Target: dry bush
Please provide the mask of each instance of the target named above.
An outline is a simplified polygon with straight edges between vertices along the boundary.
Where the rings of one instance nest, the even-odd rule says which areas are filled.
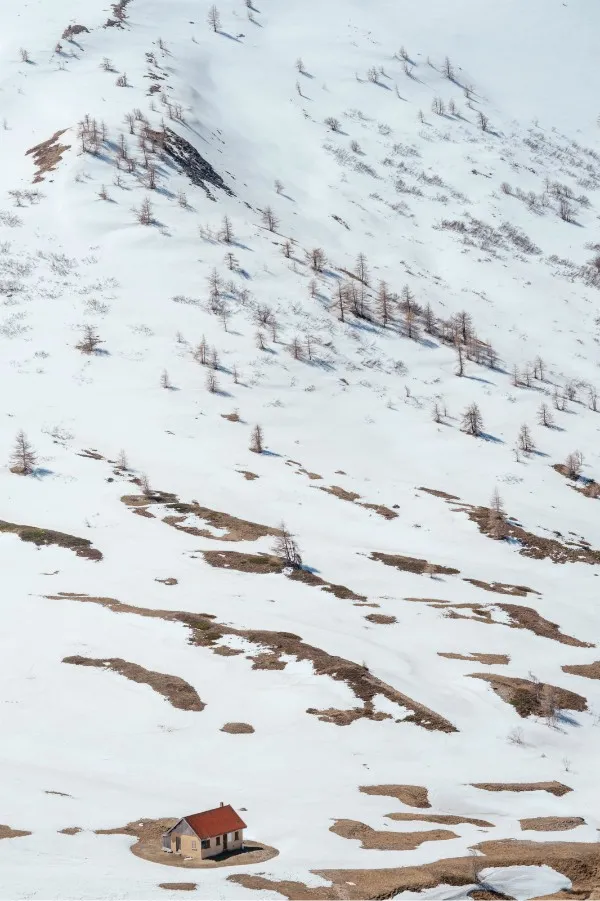
[[[95,330],[91,325],[86,325],[83,330],[83,336],[81,341],[76,346],[82,353],[91,354],[96,353],[103,342],[98,335]]]
[[[302,560],[298,545],[293,535],[287,529],[285,522],[280,525],[280,533],[277,537],[274,544],[273,549],[274,554],[280,558],[286,567],[290,567],[298,570],[302,568]]]

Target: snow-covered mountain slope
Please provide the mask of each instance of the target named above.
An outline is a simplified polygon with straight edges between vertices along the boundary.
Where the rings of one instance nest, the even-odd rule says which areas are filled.
[[[599,797],[595,769],[600,720],[598,578],[600,564],[598,346],[600,164],[595,53],[600,7],[589,0],[457,1],[332,0],[328,3],[221,0],[213,31],[206,0],[134,0],[108,8],[96,0],[26,1],[0,9],[0,371],[2,376],[0,552],[4,582],[0,639],[0,824],[1,898],[179,898],[161,883],[195,882],[197,898],[362,897],[463,897],[482,882],[515,897],[535,897],[569,886],[593,894]],[[188,872],[133,856],[131,835],[94,833],[147,819],[178,818],[224,800],[243,812],[249,837],[280,851],[271,861]],[[287,567],[274,553],[282,521],[296,537],[304,568]],[[21,429],[36,458],[24,476],[13,448]],[[420,786],[428,791],[426,807],[394,786]],[[473,784],[523,783],[528,790],[488,791]],[[191,710],[163,675],[184,679]],[[484,840],[482,876],[468,850]],[[231,722],[251,724],[254,733],[222,732]],[[424,866],[445,859],[464,859],[439,870]],[[251,449],[260,426],[265,449]]]

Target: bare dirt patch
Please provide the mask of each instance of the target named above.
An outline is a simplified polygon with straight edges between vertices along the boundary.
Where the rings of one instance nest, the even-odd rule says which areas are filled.
[[[362,717],[373,718],[375,714],[374,699],[378,694],[411,712],[397,722],[412,722],[426,729],[434,731],[453,732],[457,731],[456,727],[448,720],[374,676],[366,667],[303,642],[300,636],[291,633],[252,629],[239,629],[215,622],[213,615],[146,608],[124,604],[112,598],[90,596],[85,594],[61,593],[56,595],[45,596],[51,600],[67,600],[100,605],[116,613],[124,613],[182,623],[191,630],[190,641],[194,645],[214,649],[220,639],[228,635],[238,636],[279,657],[290,656],[300,660],[311,660],[315,673],[345,683],[362,703]]]
[[[265,553],[259,554],[252,554],[233,551],[203,551],[204,560],[212,566],[244,572],[262,574],[284,573],[291,581],[299,581],[322,589],[341,599],[349,599],[363,602],[367,597],[357,594],[347,587],[328,582],[310,571],[305,569],[287,569],[283,560],[277,556]]]
[[[526,679],[483,673],[473,673],[468,676],[488,682],[496,694],[506,702],[512,705],[520,716],[525,718],[531,715],[538,716],[545,716],[552,715],[558,711],[564,709],[579,711],[585,711],[587,707],[587,701],[584,697],[566,689],[541,682],[536,682]]]
[[[522,830],[549,831],[563,831],[573,829],[586,823],[582,817],[571,817],[543,816],[541,817],[525,818],[519,820]]]
[[[247,659],[252,660],[253,664],[252,669],[257,670],[281,670],[286,668],[286,661],[282,660],[278,655],[268,652],[264,652],[253,656],[248,656]]]
[[[54,545],[72,550],[79,556],[95,561],[102,560],[102,553],[94,548],[91,541],[64,533],[48,529],[12,523],[0,520],[0,532],[16,534],[22,541],[32,543],[39,547]]]
[[[441,490],[433,489],[428,488],[420,486],[418,490],[422,491],[433,496],[449,501],[458,501],[461,499],[457,496],[453,495]]]
[[[175,494],[157,491],[147,495],[126,495],[121,498],[122,502],[130,507],[147,509],[151,506],[153,515],[163,514],[162,521],[172,527],[191,535],[221,541],[255,541],[262,537],[280,535],[280,529],[241,519],[226,513],[207,508],[195,502],[187,503],[181,502]],[[215,534],[207,529],[186,525],[187,516],[197,517],[223,534]]]
[[[466,856],[440,860],[419,866],[379,869],[315,870],[311,872],[326,880],[330,885],[313,887],[300,882],[272,880],[259,875],[241,874],[227,877],[229,881],[260,892],[275,891],[292,901],[337,901],[340,897],[352,901],[381,901],[395,897],[404,891],[415,893],[443,885],[464,886],[475,883],[473,857]],[[474,846],[482,854],[476,858],[479,868],[517,866],[540,866],[545,864],[563,874],[573,882],[573,888],[567,897],[596,897],[596,891],[600,884],[600,847],[599,843],[547,842],[507,840],[483,842]]]
[[[459,837],[453,831],[440,829],[412,832],[377,831],[360,822],[351,820],[342,819],[335,821],[329,830],[343,838],[360,841],[362,849],[377,850],[414,850],[425,842],[446,840]]]
[[[480,653],[471,653],[467,655],[450,652],[438,652],[438,656],[450,659],[455,659],[472,662],[477,662],[486,665],[507,665],[510,661],[510,656],[502,654]]]
[[[166,698],[173,707],[188,711],[202,711],[206,705],[202,702],[194,688],[180,677],[151,671],[137,664],[129,662],[119,658],[95,659],[79,656],[71,656],[63,659],[64,663],[93,667],[116,672],[130,680],[142,684],[147,684],[156,692]]]
[[[490,605],[473,603],[464,603],[460,604],[446,600],[425,598],[410,598],[405,601],[425,603],[435,609],[443,609],[447,611],[446,615],[450,618],[467,618],[482,622],[507,626],[511,628],[526,629],[536,635],[556,641],[562,644],[578,647],[593,647],[594,645],[580,640],[572,636],[563,634],[558,625],[545,619],[533,608],[505,602]],[[509,616],[510,622],[495,620],[493,614],[495,610],[500,610]],[[473,615],[465,615],[464,610],[470,610]]]
[[[18,830],[13,829],[7,825],[0,824],[0,840],[26,836],[33,834],[29,831],[23,830]]]
[[[530,594],[538,594],[540,593],[526,586],[518,585],[514,585],[509,583],[495,582],[487,582],[483,580],[468,578],[464,578],[465,581],[486,591],[507,595],[524,597]]]
[[[95,830],[96,835],[130,835],[138,840],[129,848],[135,856],[163,865],[191,869],[237,866],[267,861],[278,855],[277,849],[251,840],[245,841],[243,850],[229,852],[210,859],[186,859],[179,855],[163,852],[161,846],[161,837],[166,830],[178,822],[177,818],[167,819],[141,819],[121,827],[107,829]]]
[[[391,520],[397,518],[398,514],[387,506],[373,503],[369,503],[359,500],[360,495],[337,486],[319,486],[319,490],[324,491],[342,500],[353,503],[366,509],[373,511],[387,520]]]
[[[426,787],[413,785],[395,784],[384,784],[382,785],[360,786],[360,792],[370,795],[383,796],[387,796],[395,798],[405,805],[420,808],[430,808],[431,806],[428,797],[428,791]]]
[[[600,661],[599,661],[588,664],[572,665],[564,665],[560,668],[566,673],[581,676],[590,679],[600,679]]]
[[[32,155],[37,170],[32,183],[38,183],[44,180],[44,175],[55,170],[65,151],[69,149],[71,145],[60,144],[59,139],[68,129],[57,130],[52,137],[45,141],[27,150],[25,155]]]
[[[517,792],[544,791],[554,795],[560,797],[572,791],[571,788],[557,781],[546,781],[544,782],[505,783],[501,782],[493,783],[473,783],[472,786],[479,789],[492,792],[500,792],[504,791]]]
[[[241,421],[240,417],[237,411],[227,414],[221,414],[221,417],[231,422],[237,423]]]
[[[83,831],[80,827],[67,827],[57,831],[60,833],[71,836],[79,833]]]
[[[393,624],[397,622],[396,617],[389,615],[379,614],[373,613],[365,616],[365,619],[372,623],[377,624]]]
[[[432,563],[424,559],[400,555],[394,555],[381,552],[372,552],[370,558],[378,561],[402,571],[409,572],[416,574],[426,574],[431,575],[440,574],[453,575],[457,574],[461,571],[452,567],[448,567]]]
[[[381,721],[385,719],[392,719],[391,714],[371,709],[365,711],[364,708],[357,707],[355,708],[346,709],[328,708],[324,709],[308,708],[306,712],[316,716],[321,721],[340,726],[344,726],[349,725],[362,718],[369,719],[373,721]]]
[[[596,499],[600,496],[600,483],[594,480],[581,477],[571,478],[568,467],[564,464],[555,464],[551,467],[557,472],[566,478],[570,482],[569,487],[589,498]]]
[[[241,474],[243,474],[245,479],[250,481],[258,479],[259,477],[257,474],[250,471],[237,471]]]
[[[432,814],[418,814],[411,812],[394,812],[386,815],[386,818],[396,821],[414,821],[427,822],[448,825],[453,825],[468,824],[484,828],[488,827],[492,829],[495,825],[485,820],[475,818],[456,815]]]
[[[192,882],[178,882],[174,883],[160,883],[158,887],[168,890],[195,891],[197,887],[197,884]]]
[[[156,582],[161,583],[167,586],[173,586],[178,584],[178,580],[173,577],[169,577],[164,579],[156,578],[155,579]]]
[[[253,734],[255,731],[254,727],[250,724],[242,722],[231,722],[224,724],[220,731],[230,734]]]

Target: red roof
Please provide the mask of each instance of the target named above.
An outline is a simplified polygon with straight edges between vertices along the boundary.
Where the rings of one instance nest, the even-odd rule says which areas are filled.
[[[187,822],[200,839],[207,839],[246,828],[246,824],[229,804],[212,809],[184,817]]]

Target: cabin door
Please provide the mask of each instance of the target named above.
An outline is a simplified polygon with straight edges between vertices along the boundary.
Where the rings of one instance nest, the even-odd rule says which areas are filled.
[[[228,836],[229,835],[225,834],[223,836],[223,850],[226,851],[227,851],[228,847]]]
[[[176,853],[180,852],[181,850],[181,838],[178,834],[175,839],[175,849]]]

